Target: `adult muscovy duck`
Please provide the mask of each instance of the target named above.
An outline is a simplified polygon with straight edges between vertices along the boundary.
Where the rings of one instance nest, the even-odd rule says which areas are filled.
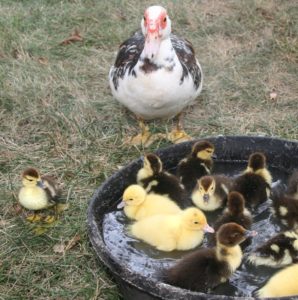
[[[160,6],[150,6],[146,10],[143,18],[141,22],[141,31],[137,31],[134,35],[120,45],[119,51],[116,60],[109,73],[109,80],[112,93],[116,99],[136,115],[142,132],[131,140],[131,144],[150,144],[154,139],[144,121],[160,118],[168,118],[177,117],[177,127],[166,137],[174,142],[180,142],[191,138],[183,131],[181,111],[188,105],[191,104],[201,91],[202,87],[202,71],[199,63],[195,56],[194,50],[190,42],[171,33],[171,21],[165,9]]]

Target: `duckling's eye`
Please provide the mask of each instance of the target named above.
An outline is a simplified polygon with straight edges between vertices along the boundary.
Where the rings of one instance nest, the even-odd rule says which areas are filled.
[[[194,221],[194,224],[199,224],[199,222],[198,221]]]
[[[127,200],[132,201],[134,200],[131,198]]]
[[[34,180],[32,179],[28,179],[28,181],[32,182]]]
[[[166,22],[167,20],[166,16],[163,21]]]

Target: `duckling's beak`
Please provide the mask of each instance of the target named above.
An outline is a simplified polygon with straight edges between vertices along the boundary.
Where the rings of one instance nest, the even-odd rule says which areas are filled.
[[[204,194],[203,196],[203,200],[206,204],[208,202],[210,197],[209,194]]]
[[[45,187],[45,186],[42,180],[38,180],[37,182],[37,186],[39,186],[39,187],[44,189]]]
[[[214,233],[215,232],[213,228],[207,224],[203,227],[203,231],[205,232]]]
[[[253,237],[257,235],[258,233],[256,231],[252,230],[253,231],[247,230],[246,230],[244,234],[246,238],[251,237]]]
[[[122,201],[117,205],[117,209],[121,209],[125,206],[125,202],[123,201]]]

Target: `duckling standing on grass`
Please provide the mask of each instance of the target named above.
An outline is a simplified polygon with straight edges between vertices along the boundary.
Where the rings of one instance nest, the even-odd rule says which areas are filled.
[[[204,232],[215,232],[208,224],[205,215],[198,208],[190,207],[177,214],[171,215],[157,215],[146,218],[133,224],[130,228],[130,233],[135,237],[155,247],[160,251],[189,250],[201,244],[204,236]]]
[[[259,152],[256,152],[250,155],[247,168],[242,175],[238,176],[235,180],[232,190],[240,192],[244,197],[247,205],[254,206],[261,203],[266,201],[270,195],[271,191],[272,177],[269,171],[266,167],[266,158],[264,154]]]
[[[256,266],[263,265],[271,267],[279,267],[287,265],[298,262],[298,234],[294,231],[286,231],[276,235],[260,246],[252,253],[248,256],[248,261]]]
[[[186,195],[184,187],[176,176],[165,171],[163,171],[163,167],[162,162],[156,154],[150,153],[145,155],[143,168],[140,169],[137,174],[137,183],[144,187],[148,193],[154,193],[167,196],[178,204],[181,208],[185,208],[187,204],[186,201]]]
[[[260,289],[255,292],[255,296],[264,298],[275,297],[297,296],[295,299],[298,297],[298,264],[294,264],[283,269],[278,272],[272,276],[266,284]]]
[[[230,179],[224,176],[220,175],[215,175],[213,176],[204,176],[199,179],[197,184],[193,191],[191,197],[194,204],[201,209],[205,211],[212,211],[217,209],[224,205],[228,195],[229,191],[231,188],[231,183]]]
[[[290,229],[298,229],[298,192],[297,194],[298,188],[298,171],[294,171],[294,173],[290,177],[288,181],[287,190],[283,191],[280,187],[273,190],[272,195],[272,211],[275,216],[285,225]]]
[[[154,194],[148,194],[144,188],[138,185],[134,184],[126,188],[123,194],[123,200],[118,204],[117,208],[120,209],[124,207],[124,212],[127,217],[132,219],[139,220],[153,215],[160,214],[174,214],[182,212],[177,204],[165,196]]]
[[[27,209],[35,212],[49,208],[55,206],[55,209],[59,209],[58,206],[60,204],[58,203],[60,191],[54,179],[50,176],[43,176],[41,177],[37,170],[33,168],[27,168],[22,175],[22,181],[23,187],[20,189],[18,197],[19,198],[19,202],[23,207]],[[27,218],[28,221],[35,222],[39,221],[43,218],[39,215],[35,213],[33,215],[29,215]],[[48,216],[41,221],[48,223],[55,221],[56,217],[52,216]],[[55,211],[57,214],[57,210]]]
[[[216,234],[217,243],[215,248],[201,248],[185,256],[175,265],[167,270],[163,274],[166,282],[172,285],[195,291],[203,292],[207,292],[221,283],[226,282],[240,265],[242,260],[242,252],[239,244],[244,241],[248,237],[258,234],[254,231],[249,231],[235,223],[227,223],[220,227]]]
[[[204,140],[205,141],[200,141],[195,143],[192,148],[191,153],[185,158],[180,161],[177,167],[177,175],[181,182],[190,194],[197,183],[197,180],[203,176],[212,174],[211,173],[213,165],[214,149],[214,145],[208,141]]]

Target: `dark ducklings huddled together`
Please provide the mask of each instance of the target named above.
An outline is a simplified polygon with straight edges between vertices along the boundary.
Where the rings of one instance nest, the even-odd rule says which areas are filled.
[[[246,251],[247,261],[256,266],[263,265],[276,268],[297,263],[298,247],[298,234],[296,228],[298,221],[298,171],[294,172],[289,179],[286,190],[272,188],[272,176],[267,166],[266,155],[261,152],[254,152],[249,155],[246,168],[239,175],[229,176],[225,174],[219,174],[213,173],[215,147],[211,142],[205,140],[194,143],[188,155],[178,161],[176,172],[164,170],[162,161],[158,155],[153,153],[144,154],[143,165],[136,174],[136,183],[127,187],[123,194],[123,201],[119,204],[119,208],[124,207],[124,212],[128,218],[135,220],[129,227],[128,233],[133,237],[142,241],[161,251],[167,252],[177,250],[194,250],[179,260],[170,267],[162,270],[160,279],[169,284],[194,291],[209,292],[218,285],[227,281],[241,264],[243,257],[242,251]],[[287,226],[287,230],[280,232],[252,251],[247,247],[257,232],[253,230],[254,226],[253,214],[258,206],[267,201],[272,198],[272,209],[279,221]],[[267,287],[254,292],[258,295],[270,295]],[[219,212],[215,220],[208,224],[209,213]],[[199,248],[203,241],[205,233],[209,233],[207,237],[207,247]],[[270,279],[267,284],[272,284]]]

